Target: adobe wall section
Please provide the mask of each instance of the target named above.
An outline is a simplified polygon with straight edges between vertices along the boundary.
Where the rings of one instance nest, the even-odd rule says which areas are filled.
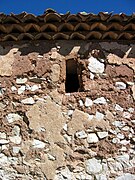
[[[0,151],[0,178],[15,179],[65,179],[95,179],[99,180],[100,178],[109,179],[116,179],[118,180],[122,178],[135,179],[134,173],[135,171],[135,134],[134,130],[135,126],[135,44],[128,42],[101,42],[71,41],[62,41],[42,41],[14,43],[10,42],[1,43],[0,48]],[[72,77],[68,82],[68,91],[66,88],[67,75]],[[78,78],[79,85],[72,88],[77,82],[74,76]],[[71,60],[70,64],[66,63]]]

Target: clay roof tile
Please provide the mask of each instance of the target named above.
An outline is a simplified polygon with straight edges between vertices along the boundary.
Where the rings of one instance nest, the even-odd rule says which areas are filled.
[[[6,15],[3,13],[0,14],[0,41],[17,40],[27,40],[57,39],[96,39],[121,40],[119,39],[126,40],[130,40],[130,41],[135,39],[135,14],[127,15],[123,13],[117,14],[108,13],[104,12],[100,12],[97,14],[82,12],[77,13],[79,14],[71,14],[68,12],[65,14],[61,14],[52,9],[47,9],[44,14],[36,16],[32,14],[24,12],[16,15],[12,13],[10,15]]]

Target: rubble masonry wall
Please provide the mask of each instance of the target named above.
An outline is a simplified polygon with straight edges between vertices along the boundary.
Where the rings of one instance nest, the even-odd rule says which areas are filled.
[[[99,42],[79,41],[75,40],[69,41],[59,41],[54,41],[20,42],[16,43],[12,42],[5,42],[0,44],[0,179],[5,180],[9,179],[22,180],[43,180],[47,179],[58,180],[102,180],[121,180],[124,178],[128,180],[135,180],[135,44],[128,42]],[[79,84],[79,88],[73,92],[66,92],[65,86],[67,75],[66,63],[69,59],[77,64],[77,72]],[[75,83],[71,81],[71,86]],[[73,68],[71,61],[71,68]]]

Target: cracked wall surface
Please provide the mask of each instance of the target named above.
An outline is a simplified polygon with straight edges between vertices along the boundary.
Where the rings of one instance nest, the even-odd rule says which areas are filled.
[[[5,180],[11,180],[15,179],[22,180],[65,180],[116,180],[135,180],[135,44],[130,42],[80,41],[75,40],[69,41],[59,40],[57,41],[13,42],[4,42],[0,44],[0,179]],[[71,60],[77,62],[77,70],[80,87],[74,92],[70,93],[66,93],[65,85],[66,81],[66,60]],[[72,85],[77,82],[71,82]]]

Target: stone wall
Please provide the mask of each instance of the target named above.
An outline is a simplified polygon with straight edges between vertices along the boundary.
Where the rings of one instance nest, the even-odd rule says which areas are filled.
[[[1,43],[0,48],[0,147],[0,179],[5,180],[11,179],[26,180],[51,180],[96,180],[124,180],[135,180],[135,44],[123,42],[104,42],[68,41],[59,41],[54,41],[22,42],[15,43],[9,42]],[[74,79],[74,75],[78,77],[78,82]],[[67,76],[71,75],[67,84]],[[75,85],[75,89],[71,88]]]

